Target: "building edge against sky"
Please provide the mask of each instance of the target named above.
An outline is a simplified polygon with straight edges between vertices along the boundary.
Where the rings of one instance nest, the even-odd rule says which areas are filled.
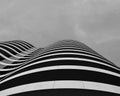
[[[103,95],[104,96],[119,96],[120,94],[120,68],[90,48],[86,45],[80,42],[73,40],[62,40],[52,44],[43,48],[37,48],[26,42],[19,40],[14,40],[16,41],[12,41],[0,43],[1,57],[1,63],[4,67],[0,70],[0,84],[1,88],[0,88],[2,96],[8,96],[6,95],[16,96],[21,95],[23,96],[30,95],[34,94],[39,96],[40,94],[44,96],[51,96],[59,94],[59,95],[63,95],[63,94],[72,96],[77,95],[87,95],[92,96],[97,94],[97,96]]]

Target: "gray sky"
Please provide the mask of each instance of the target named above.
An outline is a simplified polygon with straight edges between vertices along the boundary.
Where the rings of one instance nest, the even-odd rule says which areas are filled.
[[[120,0],[0,0],[0,41],[4,41],[18,39],[27,41],[33,44],[33,45],[43,47],[49,44],[59,40],[66,39],[72,39],[81,41],[88,45],[99,53],[113,62],[117,65],[120,66],[120,17]]]

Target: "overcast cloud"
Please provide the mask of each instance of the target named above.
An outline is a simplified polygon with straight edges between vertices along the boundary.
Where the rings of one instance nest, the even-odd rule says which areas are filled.
[[[59,40],[66,39],[73,39],[78,40],[85,43],[110,60],[116,64],[120,66],[120,13],[120,0],[0,0],[0,41],[4,41],[18,39],[24,40],[29,42],[39,47],[43,47],[49,44]]]

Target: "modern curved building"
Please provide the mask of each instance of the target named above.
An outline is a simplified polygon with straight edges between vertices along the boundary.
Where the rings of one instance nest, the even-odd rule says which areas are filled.
[[[26,42],[17,40],[15,41],[4,42],[0,44],[0,64],[4,66],[0,71],[0,96],[120,96],[120,68],[90,48],[86,45],[80,42],[72,40],[65,40],[59,41],[48,46],[44,48],[37,48]],[[11,56],[7,56],[8,53]]]

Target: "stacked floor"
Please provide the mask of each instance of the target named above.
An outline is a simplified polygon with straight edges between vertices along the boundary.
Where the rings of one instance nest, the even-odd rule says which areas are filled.
[[[0,70],[0,96],[41,96],[61,96],[61,95],[65,96],[69,95],[70,96],[95,96],[93,95],[101,96],[99,95],[106,96],[120,96],[120,68],[90,48],[86,45],[80,42],[72,40],[65,40],[59,41],[43,48],[37,48],[30,44],[24,41],[19,40],[16,40],[12,41],[4,42],[0,43],[0,64],[2,67]]]

